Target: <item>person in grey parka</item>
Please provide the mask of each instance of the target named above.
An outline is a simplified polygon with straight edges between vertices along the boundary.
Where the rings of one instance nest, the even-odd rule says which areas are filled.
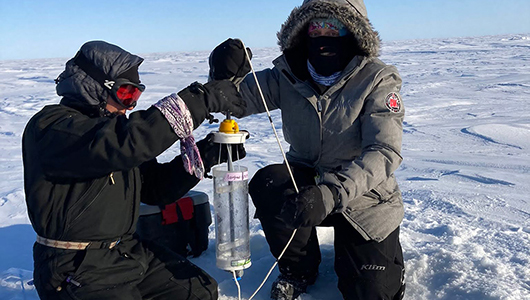
[[[378,59],[380,39],[367,17],[366,8],[362,0],[306,0],[302,5],[293,10],[278,34],[279,45],[283,54],[273,61],[274,67],[256,73],[269,109],[282,109],[283,135],[290,146],[287,156],[300,192],[296,193],[285,165],[269,165],[258,171],[251,180],[249,190],[273,256],[278,257],[290,238],[294,228],[298,228],[296,236],[279,262],[280,275],[272,285],[272,299],[294,299],[304,292],[316,279],[321,258],[315,226],[334,226],[335,269],[339,279],[338,287],[345,299],[402,299],[405,290],[403,254],[399,240],[399,227],[404,215],[403,201],[394,173],[402,161],[401,148],[404,107],[400,94],[401,80],[396,67],[387,65]],[[243,46],[239,40],[229,39],[214,49],[210,57],[210,78],[215,79],[237,79],[246,75],[238,71],[246,64]],[[240,86],[241,92],[247,103],[246,115],[264,112],[265,108],[253,76],[246,76]]]

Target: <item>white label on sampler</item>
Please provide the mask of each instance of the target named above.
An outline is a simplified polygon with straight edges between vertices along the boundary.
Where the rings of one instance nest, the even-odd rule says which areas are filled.
[[[227,173],[224,178],[224,181],[230,181],[228,182],[237,181],[241,181],[248,180],[248,171],[244,171],[246,172],[237,172]]]

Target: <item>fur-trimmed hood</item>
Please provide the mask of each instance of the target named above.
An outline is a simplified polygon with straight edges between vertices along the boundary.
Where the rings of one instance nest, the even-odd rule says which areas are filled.
[[[56,89],[58,95],[64,97],[61,101],[62,104],[75,108],[86,114],[91,115],[100,116],[100,110],[105,108],[108,92],[103,86],[75,64],[75,57],[67,61],[65,69],[56,80],[57,84]],[[136,56],[117,46],[103,41],[91,41],[84,44],[79,50],[96,68],[100,70],[110,78],[114,78],[135,66],[139,65],[143,62],[143,58]]]
[[[296,47],[304,39],[302,35],[305,35],[310,21],[315,18],[335,18],[344,24],[354,36],[358,42],[358,48],[370,57],[376,57],[379,55],[380,41],[379,34],[374,29],[367,17],[367,12],[363,0],[305,0],[301,6],[294,9],[277,34],[280,49],[284,52]]]

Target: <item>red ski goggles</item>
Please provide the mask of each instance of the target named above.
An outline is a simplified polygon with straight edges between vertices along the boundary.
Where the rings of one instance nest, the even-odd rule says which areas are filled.
[[[115,82],[107,81],[105,84],[106,87],[110,89],[110,92],[114,100],[115,100],[126,109],[135,107],[140,96],[145,89],[145,85],[133,83],[126,79],[119,78]]]

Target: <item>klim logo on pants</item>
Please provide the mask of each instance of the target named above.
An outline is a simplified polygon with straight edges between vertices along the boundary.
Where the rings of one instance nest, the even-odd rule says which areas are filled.
[[[362,266],[360,270],[373,271],[383,271],[387,268],[385,266],[371,265],[365,265],[367,264],[363,265]]]

